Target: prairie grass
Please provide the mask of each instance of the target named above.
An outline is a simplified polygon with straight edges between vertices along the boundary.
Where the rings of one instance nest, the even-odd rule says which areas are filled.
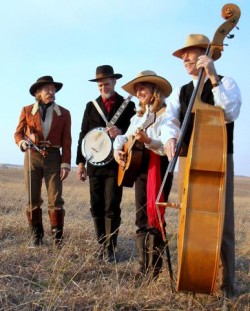
[[[124,192],[122,204],[122,223],[119,234],[116,264],[101,264],[97,262],[95,255],[98,248],[89,209],[89,194],[88,183],[82,183],[76,180],[76,175],[73,170],[64,184],[64,194],[66,214],[65,221],[65,234],[64,245],[62,249],[53,249],[50,238],[50,229],[47,211],[45,190],[43,188],[43,215],[45,231],[44,243],[42,247],[34,249],[27,248],[30,235],[24,211],[26,200],[26,195],[22,168],[2,166],[0,170],[0,310],[32,310],[37,311],[44,310],[48,311],[57,310],[115,310],[119,311],[162,310],[170,311],[183,310],[222,310],[222,301],[219,291],[212,295],[183,293],[172,293],[168,267],[165,261],[163,271],[157,281],[149,282],[144,281],[134,282],[134,275],[138,265],[135,241],[134,189],[124,188]],[[236,297],[229,302],[228,309],[233,310],[250,310],[249,295],[249,244],[250,178],[244,177],[235,177],[235,184],[236,254]],[[170,251],[173,270],[176,275],[177,263],[178,210],[166,209],[167,232],[170,243]],[[174,185],[170,200],[176,200],[176,185]]]

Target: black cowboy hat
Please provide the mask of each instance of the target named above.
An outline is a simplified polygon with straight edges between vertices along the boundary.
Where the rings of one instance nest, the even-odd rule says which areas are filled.
[[[56,92],[57,92],[62,88],[63,84],[63,83],[58,82],[54,82],[53,78],[50,76],[44,76],[39,78],[38,78],[36,82],[31,86],[29,92],[30,90],[31,95],[35,96],[36,90],[43,85],[48,84],[54,84],[55,88],[56,88]]]
[[[94,79],[88,80],[94,82],[95,82],[105,78],[110,78],[112,77],[118,79],[122,77],[122,75],[117,73],[115,75],[113,68],[109,65],[101,65],[103,66],[98,66],[96,69],[96,78]]]

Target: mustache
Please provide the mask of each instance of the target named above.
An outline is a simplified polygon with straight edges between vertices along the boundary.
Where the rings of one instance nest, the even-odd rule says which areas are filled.
[[[186,64],[187,63],[191,63],[193,62],[189,59],[187,59],[183,62]]]
[[[55,95],[49,94],[51,95],[47,95],[46,97],[47,99],[51,99],[55,100]]]

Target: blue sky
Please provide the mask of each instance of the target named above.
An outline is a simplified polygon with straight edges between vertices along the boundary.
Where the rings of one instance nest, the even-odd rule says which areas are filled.
[[[221,16],[221,10],[226,1],[184,0],[90,0],[8,0],[1,4],[0,18],[1,40],[1,73],[0,77],[1,99],[0,127],[1,133],[1,144],[0,163],[23,164],[23,155],[14,143],[13,135],[18,122],[19,115],[22,107],[33,102],[33,98],[29,93],[29,87],[42,75],[52,75],[56,81],[63,82],[64,86],[56,97],[56,102],[70,110],[72,118],[72,164],[75,164],[76,149],[81,122],[86,103],[98,96],[97,84],[87,81],[95,77],[95,70],[98,65],[109,64],[113,66],[115,72],[123,74],[123,78],[117,81],[116,91],[127,97],[121,86],[136,76],[138,72],[149,69],[166,78],[175,87],[190,81],[190,77],[186,73],[180,60],[172,56],[172,52],[181,47],[188,33],[202,33],[212,39],[216,30],[224,21]],[[250,176],[250,150],[248,142],[250,108],[248,92],[250,86],[248,57],[250,45],[250,30],[249,0],[233,1],[241,8],[241,16],[238,26],[240,30],[233,29],[234,39],[223,41],[229,45],[225,46],[222,58],[215,63],[219,74],[234,77],[241,90],[243,103],[240,116],[235,123],[235,175]]]

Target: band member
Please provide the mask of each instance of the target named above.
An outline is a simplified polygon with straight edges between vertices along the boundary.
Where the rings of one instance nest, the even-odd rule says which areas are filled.
[[[166,110],[165,98],[167,98],[171,92],[172,88],[169,82],[165,79],[157,75],[154,71],[147,70],[138,74],[136,78],[124,85],[122,88],[129,93],[136,96],[139,100],[139,109],[136,115],[132,117],[130,125],[125,134],[117,136],[114,143],[114,157],[118,164],[124,167],[126,163],[125,157],[124,146],[132,136],[141,144],[142,156],[142,161],[138,168],[137,174],[135,178],[135,195],[136,215],[135,223],[137,227],[136,234],[136,241],[139,259],[139,269],[135,277],[148,276],[157,277],[162,267],[162,255],[164,248],[164,243],[162,235],[162,231],[165,225],[164,220],[164,208],[159,208],[161,216],[159,221],[155,204],[161,184],[161,180],[168,166],[168,160],[164,153],[163,145],[161,141],[161,126],[165,122]],[[172,184],[172,175],[168,176],[161,200],[167,200]],[[155,119],[151,122],[149,121],[153,115]]]
[[[41,197],[42,180],[44,179],[48,197],[48,210],[53,240],[53,244],[57,246],[61,246],[63,236],[64,218],[65,213],[64,206],[64,201],[62,197],[62,181],[66,179],[70,171],[71,159],[71,117],[69,111],[55,103],[55,93],[61,89],[63,84],[59,82],[55,82],[51,76],[42,76],[30,88],[30,94],[35,97],[36,101],[35,103],[22,108],[18,124],[14,136],[16,143],[25,154],[24,167],[26,187],[28,194],[28,201],[26,213],[32,236],[32,246],[38,246],[42,244],[44,233],[41,208],[43,201]]]
[[[227,131],[227,171],[225,215],[221,249],[221,257],[223,268],[223,277],[221,287],[227,296],[233,295],[234,289],[235,265],[235,246],[234,223],[234,203],[233,199],[234,185],[233,148],[233,140],[234,122],[239,115],[241,104],[241,96],[239,88],[232,78],[218,75],[215,66],[214,61],[220,57],[220,52],[216,51],[212,59],[204,54],[209,43],[209,39],[203,35],[199,34],[192,34],[187,37],[185,46],[173,53],[173,55],[181,59],[188,74],[191,75],[193,80],[187,84],[174,90],[169,100],[168,111],[168,115],[169,123],[164,125],[162,131],[163,132],[162,139],[167,156],[170,160],[174,157],[177,140],[180,132],[180,128],[195,85],[196,85],[200,68],[204,68],[207,78],[203,88],[201,99],[205,102],[222,108],[224,112]],[[184,139],[185,144],[188,145],[190,137],[186,135]],[[191,122],[186,134],[191,133],[192,127]]]
[[[118,187],[117,181],[118,167],[117,163],[113,159],[108,163],[104,165],[93,165],[90,160],[87,165],[87,171],[85,167],[86,160],[82,152],[82,144],[85,137],[90,131],[98,127],[104,127],[112,141],[118,134],[122,134],[128,129],[130,118],[135,114],[135,107],[134,103],[130,101],[125,109],[119,117],[114,126],[107,127],[104,118],[108,121],[110,121],[124,101],[124,98],[115,91],[116,80],[122,78],[121,74],[115,73],[112,67],[108,65],[103,65],[96,68],[96,78],[89,80],[97,83],[100,94],[96,101],[101,110],[101,114],[92,101],[88,102],[83,116],[78,143],[76,162],[78,166],[77,172],[77,176],[79,180],[85,181],[88,174],[89,178],[90,202],[91,207],[90,210],[93,220],[97,238],[100,245],[99,259],[102,261],[113,262],[116,260],[115,253],[119,228],[121,223],[121,210],[120,206],[122,197],[122,187]],[[111,156],[113,151],[111,146]]]

